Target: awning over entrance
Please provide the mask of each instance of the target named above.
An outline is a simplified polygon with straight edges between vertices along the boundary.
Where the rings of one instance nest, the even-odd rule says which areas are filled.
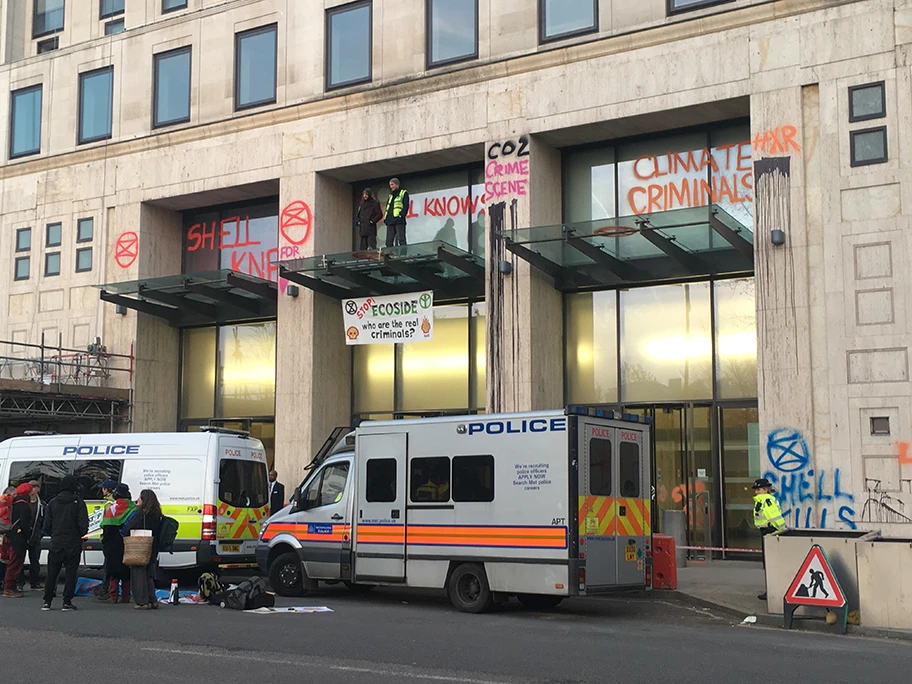
[[[647,215],[504,231],[500,233],[508,249],[553,279],[555,288],[566,291],[683,279],[724,274],[745,275],[753,273],[753,230],[717,205],[709,207],[681,209]]]
[[[102,300],[167,320],[174,327],[186,327],[204,325],[218,325],[270,318],[277,316],[277,284],[269,281],[229,270],[222,270],[188,275],[179,275],[99,285]]]
[[[323,295],[338,299],[397,294],[434,289],[436,300],[480,297],[484,294],[485,274],[484,258],[464,251],[445,242],[435,241],[378,250],[316,256],[279,263],[280,276]]]

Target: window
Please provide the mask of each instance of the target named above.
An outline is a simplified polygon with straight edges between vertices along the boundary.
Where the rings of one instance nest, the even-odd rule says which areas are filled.
[[[666,9],[668,15],[677,14],[728,2],[732,2],[734,0],[667,0],[667,5]]]
[[[634,442],[619,442],[619,463],[620,497],[640,497],[641,486],[640,449],[638,444]]]
[[[274,24],[269,26],[255,29],[236,34],[235,81],[235,110],[266,104],[270,104],[276,102],[277,40],[277,28]]]
[[[481,455],[477,456],[457,456],[452,459],[453,502],[490,502],[494,500],[494,458],[490,455]]]
[[[849,123],[886,117],[885,98],[885,85],[883,81],[879,83],[862,85],[849,87]]]
[[[10,158],[19,157],[39,153],[41,141],[42,84],[12,92],[10,134]]]
[[[78,484],[78,494],[85,500],[101,500],[104,499],[98,484],[108,479],[120,483],[123,469],[123,460],[91,460],[89,461],[76,461],[74,471]],[[138,490],[134,494],[139,495]]]
[[[28,280],[30,276],[30,257],[20,257],[15,259],[15,267],[14,280],[19,281]]]
[[[45,40],[37,42],[37,54],[43,54],[59,49],[59,37],[55,36],[55,37]]]
[[[21,228],[16,231],[16,252],[20,252],[29,251],[31,248],[31,228]]]
[[[76,272],[88,272],[92,270],[93,260],[93,251],[91,247],[78,249],[76,251]]]
[[[890,421],[889,417],[870,417],[870,427],[871,435],[881,436],[890,435]]]
[[[112,134],[113,94],[113,67],[107,67],[79,75],[79,122],[78,143],[82,144],[110,138]]]
[[[222,459],[220,463],[219,480],[219,499],[230,506],[250,508],[259,508],[267,505],[269,501],[269,492],[266,467],[265,463],[235,459]]]
[[[595,438],[591,438],[589,444],[589,494],[593,496],[610,496],[612,492],[612,446],[610,440]]]
[[[155,127],[190,121],[191,57],[191,47],[176,50],[154,55],[153,124]]]
[[[345,462],[327,466],[313,479],[306,489],[304,495],[305,509],[317,508],[342,502],[349,469],[349,463]]]
[[[45,254],[45,265],[44,276],[56,276],[60,275],[61,261],[61,256],[60,252],[54,252]]]
[[[850,143],[851,165],[853,167],[884,163],[888,160],[887,141],[887,130],[885,125],[881,127],[850,131]]]
[[[366,466],[366,500],[370,503],[386,503],[395,502],[397,498],[397,459],[369,459]]]
[[[65,0],[34,0],[33,21],[32,33],[33,37],[38,37],[63,30],[64,26]]]
[[[450,482],[450,462],[448,457],[413,458],[410,465],[410,493],[412,502],[431,503],[444,503],[450,500],[449,486]]]
[[[46,229],[46,236],[45,247],[57,247],[61,245],[62,241],[62,223],[55,223],[47,224]]]
[[[9,477],[9,486],[15,486],[35,480],[41,484],[41,497],[46,503],[58,495],[60,491],[60,485],[63,477],[70,473],[70,464],[66,461],[32,461],[30,462],[14,462],[10,464]]]
[[[162,14],[169,12],[187,8],[187,0],[162,0]]]
[[[428,0],[427,11],[427,31],[428,41],[427,46],[428,64],[432,66],[447,64],[477,57],[478,49],[478,0]]]
[[[77,243],[89,242],[93,240],[94,224],[94,218],[84,218],[77,221]]]
[[[100,6],[99,15],[100,19],[103,19],[125,13],[124,11],[125,0],[100,0]]]
[[[595,32],[598,26],[597,0],[540,0],[540,41],[542,42]]]
[[[327,11],[326,49],[327,76],[327,85],[328,89],[371,81],[372,59],[372,2],[357,2]]]
[[[106,36],[116,35],[125,31],[125,24],[124,19],[118,19],[106,23],[104,32]]]

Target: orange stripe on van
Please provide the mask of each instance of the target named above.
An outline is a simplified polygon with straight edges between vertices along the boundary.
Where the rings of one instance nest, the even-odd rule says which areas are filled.
[[[381,525],[359,524],[357,528],[357,542],[368,544],[392,544],[401,545],[405,543],[405,535],[406,533],[404,525]]]
[[[567,527],[503,526],[450,526],[428,525],[409,525],[407,532],[407,542],[411,545],[496,547],[509,548],[544,548],[559,549],[568,548]]]

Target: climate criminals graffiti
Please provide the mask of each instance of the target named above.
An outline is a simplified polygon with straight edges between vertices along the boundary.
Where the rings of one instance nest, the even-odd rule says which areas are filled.
[[[854,494],[844,491],[841,470],[837,467],[830,472],[812,467],[810,450],[802,432],[793,428],[779,428],[771,431],[767,436],[766,451],[770,467],[763,475],[774,485],[788,526],[795,528],[816,528],[825,529],[829,526],[843,525],[853,530],[857,529]]]

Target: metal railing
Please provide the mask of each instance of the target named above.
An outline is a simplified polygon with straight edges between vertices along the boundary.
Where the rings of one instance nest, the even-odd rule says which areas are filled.
[[[0,340],[0,379],[24,381],[46,384],[106,387],[118,387],[124,389],[132,389],[134,366],[133,344],[128,355],[109,353],[98,338],[83,350],[64,348],[62,344],[62,334],[58,334],[57,345],[49,344],[43,333],[39,344]]]

